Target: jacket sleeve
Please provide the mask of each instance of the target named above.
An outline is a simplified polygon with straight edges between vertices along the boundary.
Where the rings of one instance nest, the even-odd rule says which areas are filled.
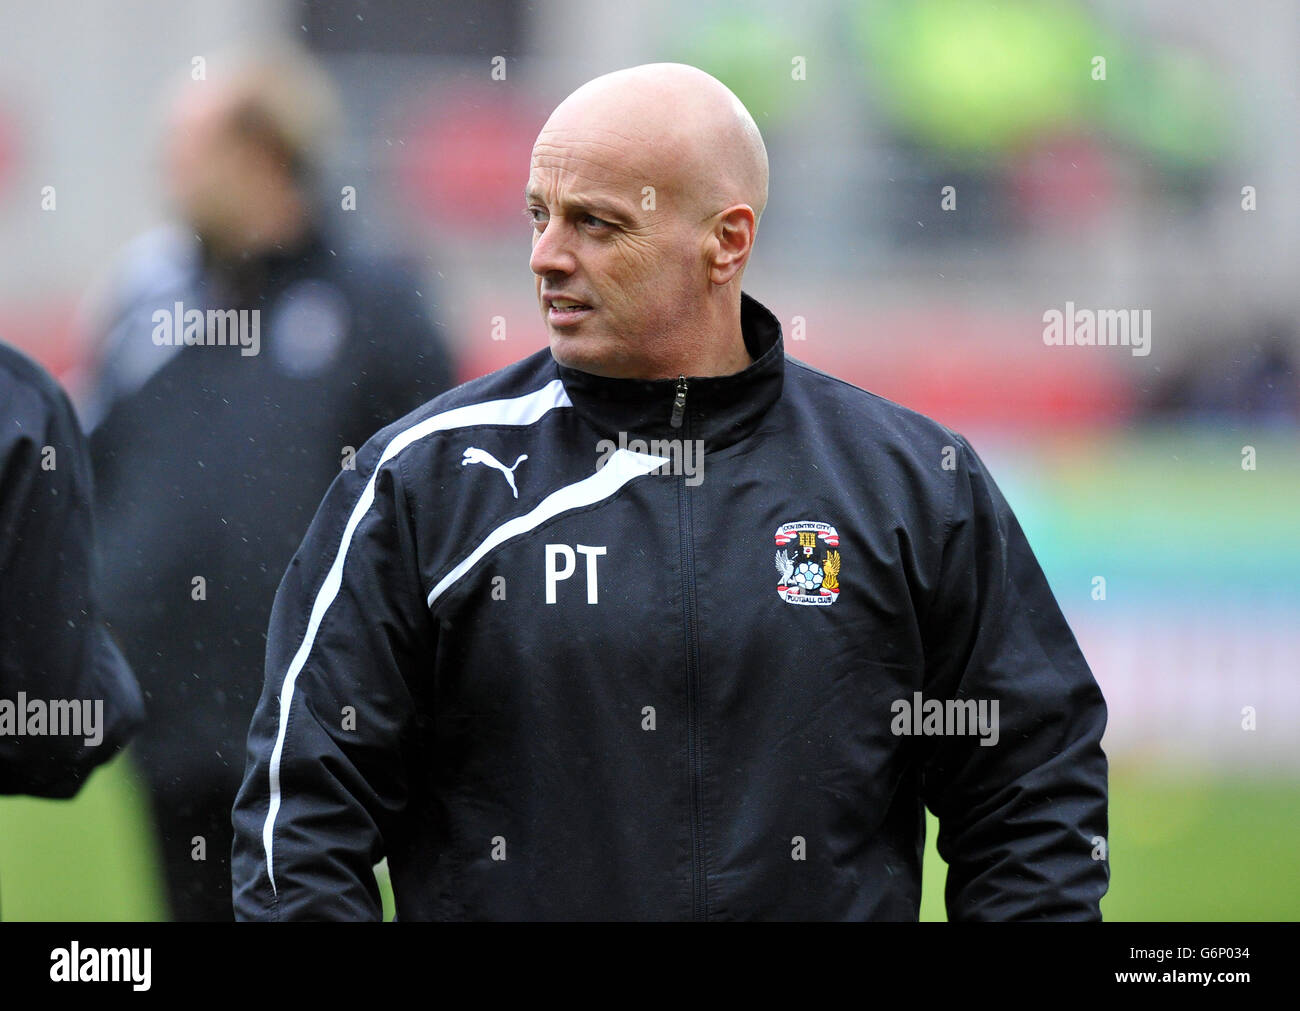
[[[53,703],[78,706],[82,733],[27,735],[0,733],[0,793],[65,798],[75,795],[94,769],[113,757],[144,722],[141,691],[127,663],[99,621],[92,597],[93,545],[92,488],[86,444],[65,393],[32,362],[23,372],[11,372],[0,349],[0,416],[5,420],[0,442],[0,698],[15,707],[36,700],[53,714]]]
[[[924,699],[986,700],[997,733],[983,736],[923,737],[922,796],[939,821],[938,851],[948,865],[945,904],[951,921],[1031,919],[1100,920],[1100,901],[1107,888],[1107,761],[1100,744],[1107,717],[1104,699],[1017,520],[980,459],[962,437],[955,436],[959,460],[939,580],[924,623],[927,676]]]
[[[433,624],[425,605],[397,459],[381,460],[383,432],[358,453],[355,470],[343,469],[333,482],[277,590],[268,633],[264,688],[249,729],[244,779],[233,808],[232,885],[235,916],[241,920],[378,920],[382,904],[372,867],[385,855],[385,831],[404,814],[414,711],[409,675],[426,664],[433,648]]]

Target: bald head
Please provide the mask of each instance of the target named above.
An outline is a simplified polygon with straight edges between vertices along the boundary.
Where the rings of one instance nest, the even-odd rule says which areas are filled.
[[[625,69],[588,81],[562,101],[545,123],[535,143],[526,198],[534,226],[532,265],[556,360],[599,374],[656,378],[681,374],[716,375],[737,371],[749,363],[740,328],[740,283],[767,199],[768,165],[764,142],[749,112],[729,89],[704,71],[682,64],[656,63]]]
[[[598,77],[575,90],[553,111],[538,140],[553,132],[580,137],[585,130],[601,142],[614,145],[628,168],[658,181],[660,193],[678,193],[710,214],[734,203],[748,204],[759,218],[767,202],[768,160],[762,136],[747,109],[725,85],[702,70],[685,64],[657,63],[628,68]]]

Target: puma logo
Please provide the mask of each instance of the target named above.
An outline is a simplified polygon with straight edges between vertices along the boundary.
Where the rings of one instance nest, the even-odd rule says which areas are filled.
[[[473,446],[464,451],[461,465],[482,464],[499,471],[504,475],[512,491],[514,497],[518,499],[518,493],[513,472],[524,460],[528,459],[527,455],[520,455],[512,467],[507,468],[489,453]]]

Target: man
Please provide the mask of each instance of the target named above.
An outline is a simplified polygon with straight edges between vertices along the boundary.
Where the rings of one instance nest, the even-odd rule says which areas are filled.
[[[89,407],[106,572],[101,589],[110,625],[139,674],[152,714],[133,755],[151,790],[173,918],[181,920],[231,920],[229,856],[231,843],[230,812],[242,771],[241,753],[258,688],[267,620],[278,581],[326,488],[370,435],[450,385],[450,367],[441,337],[428,320],[432,292],[405,269],[345,252],[327,234],[312,198],[334,100],[318,71],[289,54],[252,55],[226,72],[217,60],[207,81],[191,83],[174,108],[166,159],[170,197],[184,226],[166,228],[139,241],[124,265],[106,319],[96,387]]]
[[[525,203],[534,227],[531,263],[551,348],[445,394],[377,435],[328,493],[278,592],[268,639],[265,688],[250,728],[247,771],[234,811],[235,914],[242,919],[375,919],[381,905],[371,865],[386,856],[399,919],[916,919],[920,895],[925,805],[939,816],[951,919],[1097,919],[1109,872],[1091,853],[1107,830],[1103,700],[1015,519],[978,457],[956,432],[785,357],[778,321],[740,287],[767,195],[767,156],[753,120],[726,87],[697,69],[660,63],[608,74],[576,90],[551,115],[534,147]]]
[[[10,346],[0,343],[0,596],[0,793],[66,798],[76,795],[93,770],[115,756],[145,718],[140,690],[128,665],[97,619],[92,598],[92,484],[85,441],[66,394],[42,367]]]

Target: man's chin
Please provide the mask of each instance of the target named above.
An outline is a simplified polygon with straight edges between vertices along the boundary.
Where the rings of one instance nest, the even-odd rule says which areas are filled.
[[[557,332],[553,328],[550,332],[550,346],[553,358],[562,366],[604,376],[615,376],[619,365],[611,353],[614,344],[607,336],[594,333]]]
[[[556,361],[562,365],[575,368],[582,368],[601,357],[600,339],[592,335],[575,333],[571,330],[562,332],[550,328],[549,339],[552,354]]]

